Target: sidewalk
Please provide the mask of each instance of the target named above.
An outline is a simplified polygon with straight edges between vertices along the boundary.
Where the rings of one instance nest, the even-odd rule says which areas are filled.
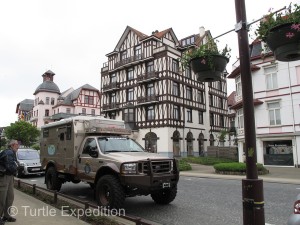
[[[89,224],[85,222],[72,216],[68,216],[66,212],[64,212],[45,203],[35,198],[14,188],[15,198],[13,205],[11,209],[11,214],[17,219],[16,222],[6,222],[5,225],[31,225],[36,224],[59,225],[68,224],[77,225],[85,225]]]
[[[259,176],[259,179],[263,179],[263,181],[268,182],[280,183],[295,184],[300,184],[300,168],[288,167],[272,167],[264,166],[269,170],[269,174]],[[200,177],[205,178],[226,179],[240,180],[246,178],[246,175],[242,176],[238,175],[230,175],[216,174],[214,169],[213,166],[208,166],[197,164],[191,164],[192,166],[192,170],[190,171],[184,171],[180,172],[180,176],[185,176]]]

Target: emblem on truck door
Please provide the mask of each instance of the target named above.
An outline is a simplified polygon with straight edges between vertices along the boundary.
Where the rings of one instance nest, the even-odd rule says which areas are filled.
[[[48,148],[48,154],[50,155],[54,155],[55,153],[55,146],[53,145],[49,145]]]
[[[84,166],[84,170],[86,174],[89,174],[91,172],[91,168],[89,164],[87,164]]]

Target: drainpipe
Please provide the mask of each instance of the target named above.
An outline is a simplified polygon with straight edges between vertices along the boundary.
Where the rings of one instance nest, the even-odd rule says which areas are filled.
[[[295,161],[296,165],[294,166],[299,167],[298,158],[298,154],[297,141],[295,125],[295,117],[294,106],[292,93],[291,86],[291,81],[290,68],[290,64],[288,61],[288,67],[289,83],[289,88],[291,103],[292,107],[292,111],[293,125],[293,129],[295,141],[295,149],[296,159],[296,163]]]

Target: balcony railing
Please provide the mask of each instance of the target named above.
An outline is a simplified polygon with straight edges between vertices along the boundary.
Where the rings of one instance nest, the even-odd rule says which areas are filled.
[[[137,98],[137,103],[140,105],[144,104],[148,104],[157,103],[159,98],[157,97],[159,96],[153,95],[150,96],[140,97]]]
[[[159,76],[158,72],[152,71],[153,72],[148,72],[144,74],[140,75],[137,76],[137,81],[138,83],[147,82],[151,81],[156,80],[160,77]]]
[[[140,60],[143,60],[145,58],[143,54],[139,54],[139,55],[132,56],[121,60],[120,61],[115,63],[115,68],[117,68],[125,65],[130,64],[134,62],[136,62]]]
[[[103,89],[102,87],[103,92],[111,91],[116,90],[118,90],[120,87],[118,82],[114,82],[112,83],[111,83],[103,85]]]
[[[105,111],[115,110],[119,109],[119,105],[120,107],[119,103],[111,103],[109,104],[103,104],[102,110]]]

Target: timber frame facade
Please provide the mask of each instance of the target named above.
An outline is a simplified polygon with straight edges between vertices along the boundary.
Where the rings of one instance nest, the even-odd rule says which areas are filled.
[[[102,114],[109,118],[125,120],[127,126],[133,130],[133,137],[147,150],[151,152],[158,152],[170,156],[204,155],[208,145],[218,145],[218,135],[221,130],[227,129],[228,125],[227,112],[227,95],[226,72],[220,81],[206,83],[198,82],[195,74],[189,69],[183,70],[180,63],[180,58],[183,51],[190,47],[195,47],[206,41],[211,36],[209,31],[204,31],[202,37],[198,34],[190,36],[179,41],[172,28],[160,32],[156,31],[149,36],[127,26],[114,50],[106,55],[108,59],[101,70],[101,89],[102,93],[101,106]]]

